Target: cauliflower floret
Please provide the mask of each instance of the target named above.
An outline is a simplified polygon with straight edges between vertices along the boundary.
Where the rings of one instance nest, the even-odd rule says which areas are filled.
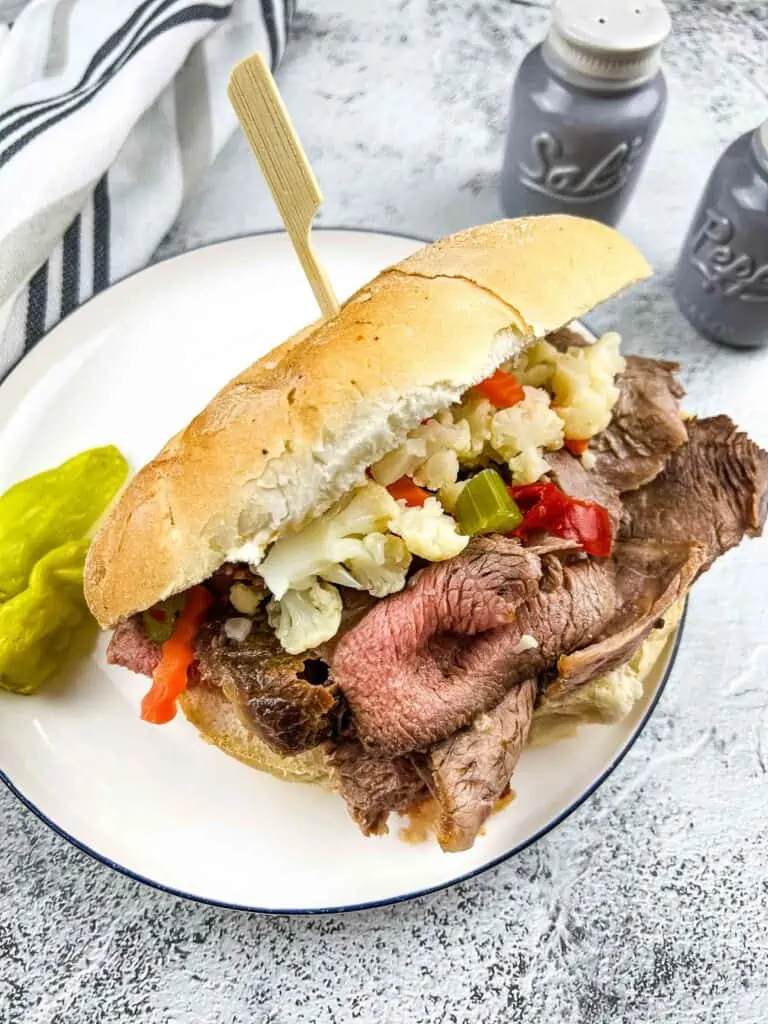
[[[365,590],[377,597],[383,597],[404,588],[412,553],[433,561],[440,561],[458,554],[469,540],[458,534],[455,521],[445,514],[436,498],[428,498],[423,507],[408,508],[404,502],[396,502],[385,488],[373,482],[368,482],[300,531],[282,537],[273,544],[258,570],[273,596],[268,606],[268,617],[284,649],[290,653],[298,653],[330,639],[337,632],[341,619],[342,601],[334,584]]]
[[[459,460],[456,452],[447,448],[432,455],[415,470],[413,477],[416,484],[434,491],[444,486],[455,483],[459,470]]]
[[[306,650],[317,646],[332,638],[338,630],[342,614],[342,600],[338,590],[332,585],[315,579],[304,590],[288,589],[279,600],[274,599],[269,602],[267,609],[269,623],[273,628],[283,648],[290,654],[299,654]]]
[[[370,534],[387,532],[391,522],[400,515],[397,504],[386,489],[373,482],[368,482],[298,532],[286,535],[275,541],[259,568],[259,572],[273,595],[280,600],[289,588],[305,589],[316,576],[351,585],[343,571],[343,564],[349,559],[360,555],[360,540]]]
[[[398,502],[400,513],[396,521],[391,524],[391,531],[401,536],[410,552],[429,561],[440,561],[448,559],[460,553],[467,545],[469,538],[458,533],[456,521],[446,514],[436,498],[430,496],[421,507],[407,507],[404,502]]]
[[[463,465],[472,466],[477,464],[482,459],[491,436],[491,424],[495,409],[492,403],[486,398],[478,394],[470,392],[461,404],[453,408],[453,415],[457,423],[462,422],[466,423],[469,431],[469,441],[468,450],[460,452],[460,460]]]
[[[453,514],[460,494],[467,482],[465,479],[451,484],[445,485],[440,489],[438,496],[439,500],[446,512]]]
[[[524,386],[525,399],[510,408],[498,411],[492,419],[491,446],[507,461],[516,484],[526,484],[537,480],[550,469],[542,456],[542,449],[555,450],[563,445],[563,424],[559,416],[551,409],[549,396],[543,389]]]
[[[415,471],[427,458],[427,445],[425,439],[421,437],[410,437],[402,445],[386,455],[371,467],[371,472],[375,481],[385,487],[404,476],[412,477]]]
[[[619,391],[615,384],[615,377],[624,370],[626,364],[619,351],[620,337],[616,332],[608,332],[594,344],[583,348],[573,347],[566,352],[558,354],[551,380],[551,387],[557,412],[563,421],[567,438],[586,439],[605,429],[610,422],[612,410],[619,396]]]
[[[442,484],[455,481],[458,470],[458,457],[469,452],[471,444],[470,429],[466,421],[455,422],[450,411],[446,409],[414,429],[402,446],[387,454],[370,468],[375,481],[385,486],[404,476],[411,476],[422,486],[438,489]],[[455,464],[456,471],[451,478],[451,472]],[[440,455],[438,461],[433,458]]]
[[[545,340],[541,340],[529,348],[518,357],[513,366],[513,371],[523,385],[549,388],[555,366],[560,355],[559,351],[550,343]]]
[[[401,590],[405,585],[407,571],[411,562],[411,556],[405,543],[400,537],[382,533],[371,533],[361,541],[359,553],[347,559],[346,565],[357,586],[380,598]]]
[[[448,410],[444,410],[428,420],[417,428],[415,433],[417,437],[422,437],[426,441],[428,455],[448,449],[453,450],[460,454],[469,453],[471,441],[469,425],[463,420],[455,421],[452,412]]]

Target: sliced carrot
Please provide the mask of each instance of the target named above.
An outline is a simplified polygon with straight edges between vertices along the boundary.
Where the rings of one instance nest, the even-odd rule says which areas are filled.
[[[508,408],[524,400],[525,394],[523,387],[514,375],[499,369],[493,375],[477,384],[475,389],[500,409]]]
[[[585,439],[565,438],[564,445],[574,456],[581,456],[588,450],[590,441],[589,439]]]
[[[164,724],[173,719],[177,709],[177,699],[186,687],[189,668],[194,658],[194,641],[213,598],[204,586],[195,586],[187,593],[185,605],[178,618],[172,635],[162,646],[161,659],[154,672],[152,687],[142,700],[141,719],[154,724]]]
[[[404,476],[386,487],[395,500],[404,500],[409,507],[414,507],[423,506],[426,500],[431,496],[429,492],[415,484],[411,478]]]

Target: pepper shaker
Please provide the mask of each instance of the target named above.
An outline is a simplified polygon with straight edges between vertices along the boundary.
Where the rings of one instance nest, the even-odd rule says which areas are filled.
[[[634,189],[665,111],[667,89],[660,63],[660,48],[672,25],[662,0],[556,0],[549,35],[524,58],[513,87],[510,120],[501,179],[501,201],[507,216],[566,212],[616,224]]]
[[[695,213],[677,265],[674,292],[680,309],[698,331],[710,339],[731,346],[748,348],[768,345],[768,123],[768,119],[761,126],[740,136],[726,149],[713,169]]]

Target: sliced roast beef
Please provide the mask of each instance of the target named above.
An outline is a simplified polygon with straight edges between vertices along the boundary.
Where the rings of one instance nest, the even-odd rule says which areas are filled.
[[[550,467],[553,480],[567,495],[582,501],[591,501],[601,505],[607,509],[616,531],[620,523],[622,507],[618,491],[612,486],[606,483],[599,474],[593,470],[587,471],[580,460],[564,448],[547,454],[546,460]]]
[[[477,718],[472,724],[431,749],[428,760],[432,789],[440,807],[439,843],[445,851],[468,849],[509,781],[528,734],[536,692],[536,681],[527,680],[512,689],[492,711]],[[558,677],[551,690],[561,692],[601,676],[628,661],[671,605],[684,595],[705,559],[705,551],[697,544],[657,544],[653,542],[623,542],[616,548],[614,584],[618,593],[617,611],[601,640],[557,659]]]
[[[380,602],[338,645],[332,660],[333,672],[352,709],[358,734],[366,748],[394,755],[425,748],[452,735],[480,713],[494,707],[515,683],[533,676],[554,663],[560,654],[594,641],[617,612],[613,562],[583,558],[568,564],[560,558],[569,546],[554,542],[539,548],[522,548],[516,540],[495,536],[474,539],[462,554],[444,563],[431,565],[418,574],[404,591]]]
[[[390,813],[406,810],[429,795],[424,779],[423,759],[408,756],[392,757],[365,750],[360,743],[350,740],[337,746],[328,757],[331,776],[351,815],[365,835],[382,834],[387,831],[387,821]]]
[[[142,623],[141,615],[134,615],[118,624],[113,633],[107,649],[107,662],[150,677],[160,661],[161,653],[160,645],[150,640],[147,636]]]
[[[768,455],[741,432],[726,415],[691,421],[688,428],[689,442],[672,455],[662,473],[640,490],[626,496],[621,535],[633,538],[655,538],[678,542],[697,541],[707,549],[706,569],[719,555],[740,543],[744,535],[758,536],[764,526],[768,504]]]
[[[428,757],[430,785],[440,810],[438,840],[443,850],[452,852],[469,849],[496,802],[506,789],[527,738],[532,718],[537,686],[535,680],[529,678],[516,686],[489,712],[480,716],[469,726],[434,747]]]
[[[468,849],[508,783],[528,735],[537,688],[535,676],[556,664],[558,675],[550,690],[559,693],[598,677],[628,661],[671,605],[685,594],[707,555],[697,544],[661,544],[643,541],[618,543],[613,559],[597,564],[588,560],[566,564],[549,552],[541,556],[540,594],[517,606],[516,623],[475,634],[460,655],[466,659],[465,681],[480,693],[491,692],[487,665],[492,664],[499,693],[506,689],[496,705],[457,731],[447,724],[447,738],[435,744],[426,757],[429,787],[439,807],[438,841],[446,852]],[[418,754],[398,754],[379,749],[367,750],[357,741],[341,745],[333,760],[337,784],[351,812],[366,834],[384,830],[389,812],[405,810],[423,797],[424,766]],[[413,665],[397,666],[406,687],[390,724],[394,731],[407,718],[412,733],[429,727],[431,721],[415,723],[408,695],[411,687],[432,718],[436,705],[425,702],[418,688],[430,680],[424,671],[408,675]],[[579,648],[574,639],[594,620],[602,621],[603,631],[595,642]],[[486,556],[510,557],[509,543],[497,538],[483,542]],[[521,653],[520,636],[534,632],[545,623],[538,648]],[[385,688],[391,677],[386,666],[373,680],[374,688]],[[446,677],[442,697],[447,704],[456,696],[450,679]],[[367,717],[355,708],[358,731],[364,726]],[[590,596],[586,581],[606,598]],[[424,608],[413,605],[412,614],[419,618]],[[521,678],[521,665],[531,673]]]
[[[285,652],[264,618],[255,620],[251,635],[243,642],[229,640],[218,622],[211,623],[202,630],[197,642],[197,667],[203,683],[220,688],[235,707],[246,726],[254,730],[261,739],[280,754],[291,754],[312,748],[331,737],[341,712],[338,689],[330,678],[327,664],[312,651],[292,656]]]
[[[591,448],[597,459],[591,472],[603,482],[621,492],[634,490],[651,480],[661,471],[671,453],[686,442],[686,429],[679,412],[678,401],[685,393],[674,375],[680,364],[633,356],[626,358],[626,368],[619,380],[620,396],[614,408],[609,426],[593,442]]]
[[[565,653],[557,660],[558,678],[547,691],[551,694],[558,694],[596,679],[628,662],[649,634],[673,604],[683,597],[706,561],[706,550],[696,543],[658,543],[654,541],[625,541],[617,544],[614,557],[617,566],[616,583],[620,596],[618,613],[601,638],[594,643],[571,653]]]
[[[337,645],[343,636],[363,619],[370,609],[376,605],[379,600],[365,591],[354,590],[347,587],[341,587],[342,601],[342,617],[338,631],[331,639],[320,645],[317,649],[317,656],[330,664],[331,659]]]

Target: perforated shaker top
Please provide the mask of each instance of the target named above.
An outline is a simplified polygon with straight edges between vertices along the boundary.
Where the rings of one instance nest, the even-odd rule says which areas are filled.
[[[660,65],[660,48],[671,29],[671,18],[662,0],[554,0],[552,25],[544,46],[545,58],[567,77],[578,83],[582,81],[596,87],[607,88],[639,84],[653,77]]]

